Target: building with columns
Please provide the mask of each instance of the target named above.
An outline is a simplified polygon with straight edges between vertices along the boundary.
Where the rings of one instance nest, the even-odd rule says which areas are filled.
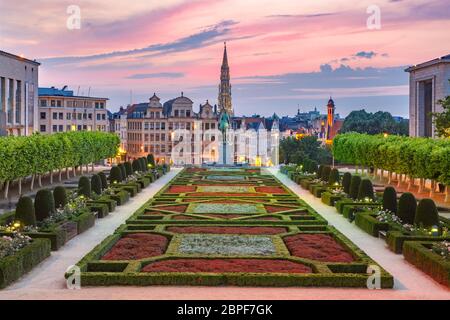
[[[13,135],[17,136],[24,135],[30,135],[38,129],[38,125],[37,121],[38,117],[38,74],[40,63],[26,58],[2,51],[0,51],[0,136],[5,135]]]
[[[39,88],[39,131],[43,134],[71,131],[109,131],[109,127],[108,116],[106,108],[107,98],[74,95],[73,91],[69,90],[64,86],[61,90],[54,87],[48,88]]]
[[[436,102],[450,95],[450,54],[439,58],[435,59],[409,67],[404,71],[409,72],[409,113],[410,117],[409,124],[409,130],[410,136],[435,137],[435,130],[431,113],[434,112],[442,112],[442,107]]]

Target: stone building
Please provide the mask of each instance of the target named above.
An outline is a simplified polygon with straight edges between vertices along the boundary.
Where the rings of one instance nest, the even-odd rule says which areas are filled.
[[[59,132],[88,130],[86,131],[109,131],[109,125],[106,105],[108,98],[95,97],[74,95],[73,91],[69,90],[64,86],[61,90],[54,87],[48,88],[39,88],[39,131],[43,134],[47,134]]]
[[[410,73],[409,88],[409,115],[410,113],[409,128],[410,136],[416,136],[435,137],[435,131],[431,112],[442,112],[442,107],[436,101],[450,95],[450,55],[445,56],[409,67],[405,71]]]
[[[38,74],[40,63],[2,51],[0,51],[0,135],[14,135],[18,136],[31,134],[37,130],[37,125],[38,110],[37,106],[38,100]]]

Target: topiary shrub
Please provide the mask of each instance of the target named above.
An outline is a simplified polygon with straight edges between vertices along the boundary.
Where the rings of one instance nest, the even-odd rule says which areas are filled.
[[[334,168],[330,171],[330,172],[328,180],[329,185],[333,185],[340,182],[340,178],[338,169]]]
[[[317,161],[312,160],[312,162],[311,160],[307,169],[307,172],[312,173],[316,173],[318,170],[318,165]]]
[[[141,167],[141,165],[138,159],[134,159],[136,160],[133,160],[132,164],[133,172],[141,171],[140,165]]]
[[[147,156],[147,160],[148,164],[150,164],[153,169],[155,166],[155,162],[153,154],[148,154]]]
[[[122,174],[120,168],[117,166],[113,166],[110,171],[109,179],[111,183],[117,183],[122,181]]]
[[[374,198],[374,193],[373,186],[371,180],[367,179],[363,179],[360,184],[359,186],[358,193],[358,199],[361,200],[368,198],[373,200]]]
[[[38,221],[42,221],[47,218],[53,213],[55,212],[55,207],[54,198],[51,191],[47,189],[41,189],[36,193],[35,202],[34,204],[36,220]]]
[[[36,220],[35,209],[33,205],[33,202],[31,198],[26,196],[22,196],[18,201],[15,212],[15,220],[20,222],[22,225],[27,226],[35,226],[36,224]]]
[[[127,177],[126,169],[124,164],[122,163],[118,165],[119,169],[121,170],[121,174],[122,180],[125,180]]]
[[[126,171],[127,176],[132,175],[133,173],[133,169],[131,163],[128,161],[124,163],[124,164]]]
[[[417,203],[416,199],[412,193],[406,192],[400,196],[398,203],[397,216],[401,219],[403,223],[410,224],[414,224],[415,215],[416,211]]]
[[[352,176],[351,179],[349,190],[349,196],[353,199],[357,199],[359,191],[359,187],[361,182],[361,177],[356,175],[354,176]]]
[[[146,172],[146,167],[145,163],[144,158],[140,158],[138,159],[139,161],[140,167],[140,171],[144,172],[145,170]]]
[[[322,176],[322,174],[324,167],[323,165],[319,165],[317,172],[316,178],[320,179]]]
[[[104,172],[99,172],[98,175],[100,177],[102,186],[102,189],[106,189],[108,187],[107,178]]]
[[[414,224],[424,228],[428,228],[434,226],[439,226],[439,216],[437,208],[434,201],[428,198],[423,198],[425,199],[420,200],[417,206],[415,215]]]
[[[91,178],[91,190],[94,192],[98,195],[100,195],[102,191],[102,184],[101,179],[98,174],[94,174]]]
[[[397,211],[397,194],[395,188],[394,188],[390,186],[386,187],[383,193],[383,195],[382,206],[383,210],[387,210],[394,213],[394,215]]]
[[[345,172],[342,179],[342,183],[343,191],[347,194],[351,193],[350,192],[350,186],[352,178],[352,176],[350,172]]]
[[[91,197],[91,184],[88,177],[84,176],[80,177],[78,185],[78,194],[86,197],[89,198]]]
[[[322,171],[321,180],[328,182],[329,176],[331,172],[331,167],[329,166],[324,166],[324,167]]]
[[[54,202],[55,204],[55,208],[63,208],[67,203],[67,193],[66,188],[65,188],[62,186],[57,186],[53,191]]]

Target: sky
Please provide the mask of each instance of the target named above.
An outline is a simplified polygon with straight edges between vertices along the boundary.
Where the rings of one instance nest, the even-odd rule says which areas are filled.
[[[154,92],[164,101],[184,94],[194,100],[194,110],[208,99],[211,104],[216,104],[224,40],[227,46],[231,77],[233,106],[236,115],[294,115],[298,110],[307,111],[316,107],[324,113],[330,95],[334,99],[338,113],[343,117],[353,110],[365,109],[372,112],[382,110],[408,118],[408,73],[404,72],[405,67],[450,54],[450,7],[447,0],[369,0],[197,0],[140,0],[128,1],[106,0],[24,0],[18,1],[0,0],[0,50],[35,59],[42,63],[39,72],[39,85],[43,87],[68,85],[75,93],[109,98],[108,107],[113,112],[128,104],[148,101]],[[79,29],[73,22],[80,16]]]

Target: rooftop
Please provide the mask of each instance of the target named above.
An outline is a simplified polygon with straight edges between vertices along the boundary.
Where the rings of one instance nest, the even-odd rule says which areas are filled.
[[[96,97],[86,96],[82,96],[74,95],[73,91],[71,90],[67,90],[67,86],[65,86],[61,89],[60,89],[53,87],[39,87],[38,90],[38,95],[41,96],[46,96],[67,97],[82,98],[87,99],[95,99],[110,100],[107,98]]]
[[[450,63],[450,54],[447,55],[443,56],[442,57],[431,60],[412,66],[411,66],[404,70],[407,72],[409,72],[414,71],[419,69],[431,66],[436,64],[443,63]]]
[[[20,61],[29,63],[34,64],[38,66],[41,64],[35,60],[32,60],[25,58],[21,55],[20,56],[10,53],[3,51],[0,50],[0,55],[2,55],[10,58],[15,59]]]

